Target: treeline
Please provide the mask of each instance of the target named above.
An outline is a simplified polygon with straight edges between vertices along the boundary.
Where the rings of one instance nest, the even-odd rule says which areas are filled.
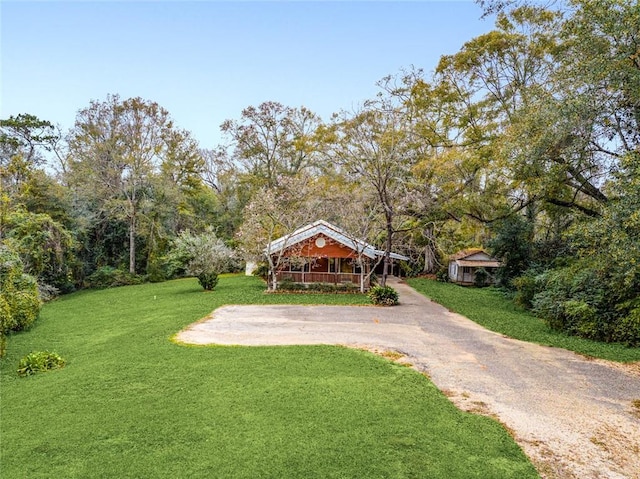
[[[0,121],[1,231],[3,266],[18,254],[23,270],[37,279],[42,292],[66,292],[94,284],[163,281],[189,270],[176,252],[181,234],[220,239],[242,259],[257,259],[268,241],[317,219],[326,219],[390,252],[391,248],[411,257],[406,274],[437,273],[445,268],[448,255],[464,247],[483,246],[504,261],[497,283],[556,329],[598,340],[640,344],[640,12],[635,2],[619,0],[576,0],[549,8],[526,2],[488,2],[487,8],[498,13],[494,30],[467,42],[457,54],[442,57],[432,76],[413,68],[379,81],[379,94],[352,112],[341,111],[326,122],[304,107],[293,108],[272,101],[249,107],[220,126],[226,142],[213,150],[202,150],[189,132],[176,127],[167,111],[153,101],[112,95],[79,111],[73,128],[63,133],[50,122],[25,114]]]

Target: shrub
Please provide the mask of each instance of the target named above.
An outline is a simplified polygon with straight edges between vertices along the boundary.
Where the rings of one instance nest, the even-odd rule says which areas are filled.
[[[483,287],[487,285],[487,281],[489,278],[489,273],[483,268],[478,268],[474,273],[474,281],[473,283],[475,287],[479,287],[479,288]]]
[[[217,283],[217,274],[237,270],[239,266],[236,255],[232,249],[225,245],[223,241],[217,237],[213,230],[210,226],[206,231],[194,236],[190,231],[183,231],[173,242],[173,247],[167,256],[167,260],[171,263],[174,270],[183,269],[187,274],[197,277],[205,290],[212,290]]]
[[[53,352],[43,351],[32,352],[20,360],[17,371],[20,376],[28,376],[36,373],[64,367],[66,361],[57,354]]]
[[[141,284],[143,280],[142,276],[135,275],[125,271],[108,266],[104,266],[99,268],[87,278],[87,286],[91,288],[106,288],[124,286],[128,285]]]
[[[26,329],[37,319],[40,309],[40,300],[36,280],[23,272],[23,264],[18,255],[4,246],[0,246],[0,358],[4,355],[7,334],[12,331],[18,331]]]
[[[257,276],[266,281],[268,277],[269,273],[269,267],[266,263],[262,263],[257,266],[257,268],[252,272],[253,276]]]
[[[383,286],[373,286],[369,292],[368,295],[373,304],[377,305],[392,306],[398,304],[398,294],[396,290],[389,286],[381,287]]]
[[[360,291],[359,286],[353,283],[342,283],[338,284],[328,283],[305,283],[295,282],[288,278],[283,278],[278,284],[277,289],[282,291],[297,292],[307,292],[330,293],[357,293]]]
[[[440,282],[449,282],[448,268],[446,267],[442,267],[436,272],[435,277],[436,275],[436,280]]]
[[[60,290],[54,286],[47,284],[41,283],[37,285],[40,297],[43,302],[47,302],[52,300],[56,298],[60,295]]]
[[[198,275],[198,280],[200,285],[207,291],[212,291],[218,283],[218,274],[214,272],[203,272]]]
[[[640,307],[639,307],[632,310],[629,315],[623,318],[618,322],[614,331],[614,341],[621,342],[631,347],[640,347]]]
[[[301,291],[306,290],[305,284],[295,282],[290,278],[284,278],[278,282],[277,287],[278,290],[289,291]]]
[[[523,275],[512,280],[513,285],[517,291],[514,298],[514,302],[518,305],[527,309],[531,309],[533,306],[532,302],[535,295],[538,291],[538,285],[535,274],[529,270]]]

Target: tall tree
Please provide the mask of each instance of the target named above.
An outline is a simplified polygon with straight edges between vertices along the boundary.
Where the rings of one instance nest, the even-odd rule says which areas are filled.
[[[368,184],[375,192],[384,215],[385,249],[383,272],[381,283],[384,287],[392,263],[390,255],[393,244],[393,236],[397,232],[400,215],[398,207],[406,187],[406,182],[410,170],[409,161],[408,137],[406,129],[406,114],[402,107],[381,96],[374,100],[367,102],[362,110],[351,116],[344,113],[334,127],[335,134],[333,138],[335,145],[332,153],[336,162],[340,163],[344,174],[351,175]]]
[[[288,107],[276,102],[264,102],[257,107],[251,106],[243,110],[239,120],[226,120],[221,126],[221,130],[230,138],[232,145],[232,158],[241,165],[256,186],[276,187],[281,176],[293,176],[313,166],[315,158],[314,134],[320,122],[319,117],[305,107],[297,108]]]
[[[49,121],[41,120],[32,114],[19,114],[0,121],[0,186],[2,191],[9,195],[17,202],[22,191],[23,186],[32,176],[35,171],[45,163],[43,151],[51,151],[58,142],[59,137],[54,127]]]
[[[168,111],[156,103],[138,98],[123,100],[117,95],[109,95],[104,102],[93,101],[89,106],[78,113],[74,127],[69,136],[71,161],[70,165],[73,182],[79,193],[96,204],[110,216],[124,219],[128,226],[129,272],[136,273],[136,235],[143,203],[150,193],[151,179],[159,170],[161,163],[167,158],[168,152],[175,152],[178,147],[171,142],[177,139]]]

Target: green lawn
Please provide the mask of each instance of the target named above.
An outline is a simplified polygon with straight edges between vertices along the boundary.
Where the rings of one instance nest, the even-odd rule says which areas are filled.
[[[622,362],[640,361],[640,348],[630,348],[620,344],[609,344],[571,336],[552,330],[541,320],[530,313],[519,308],[499,291],[493,288],[480,289],[460,286],[450,283],[444,283],[431,280],[414,278],[407,281],[415,289],[431,299],[453,311],[463,315],[488,329],[516,339],[571,350],[588,356]]]
[[[213,293],[204,293],[194,279],[71,294],[45,306],[37,323],[30,331],[9,337],[8,356],[1,361],[0,473],[3,478],[467,478],[525,478],[539,476],[503,427],[489,418],[464,413],[456,409],[422,374],[366,352],[331,346],[293,347],[186,347],[169,341],[174,333],[224,303],[367,303],[365,296],[264,295],[259,279],[226,275]],[[15,372],[20,358],[31,351],[48,349],[57,352],[69,361],[66,368],[20,379]]]

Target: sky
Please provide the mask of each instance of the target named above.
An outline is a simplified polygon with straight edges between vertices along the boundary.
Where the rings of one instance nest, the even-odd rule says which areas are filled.
[[[353,109],[377,93],[376,81],[412,66],[433,72],[441,55],[456,53],[465,42],[494,28],[491,19],[481,19],[482,9],[471,1],[257,1],[58,1],[0,0],[0,119],[26,112],[59,125],[65,132],[74,125],[76,114],[93,100],[104,101],[108,94],[119,94],[121,98],[139,97],[157,102],[169,111],[176,125],[190,131],[203,148],[214,148],[224,140],[218,127],[225,119],[239,119],[243,109],[269,100],[293,107],[305,106],[327,121],[334,112]]]

